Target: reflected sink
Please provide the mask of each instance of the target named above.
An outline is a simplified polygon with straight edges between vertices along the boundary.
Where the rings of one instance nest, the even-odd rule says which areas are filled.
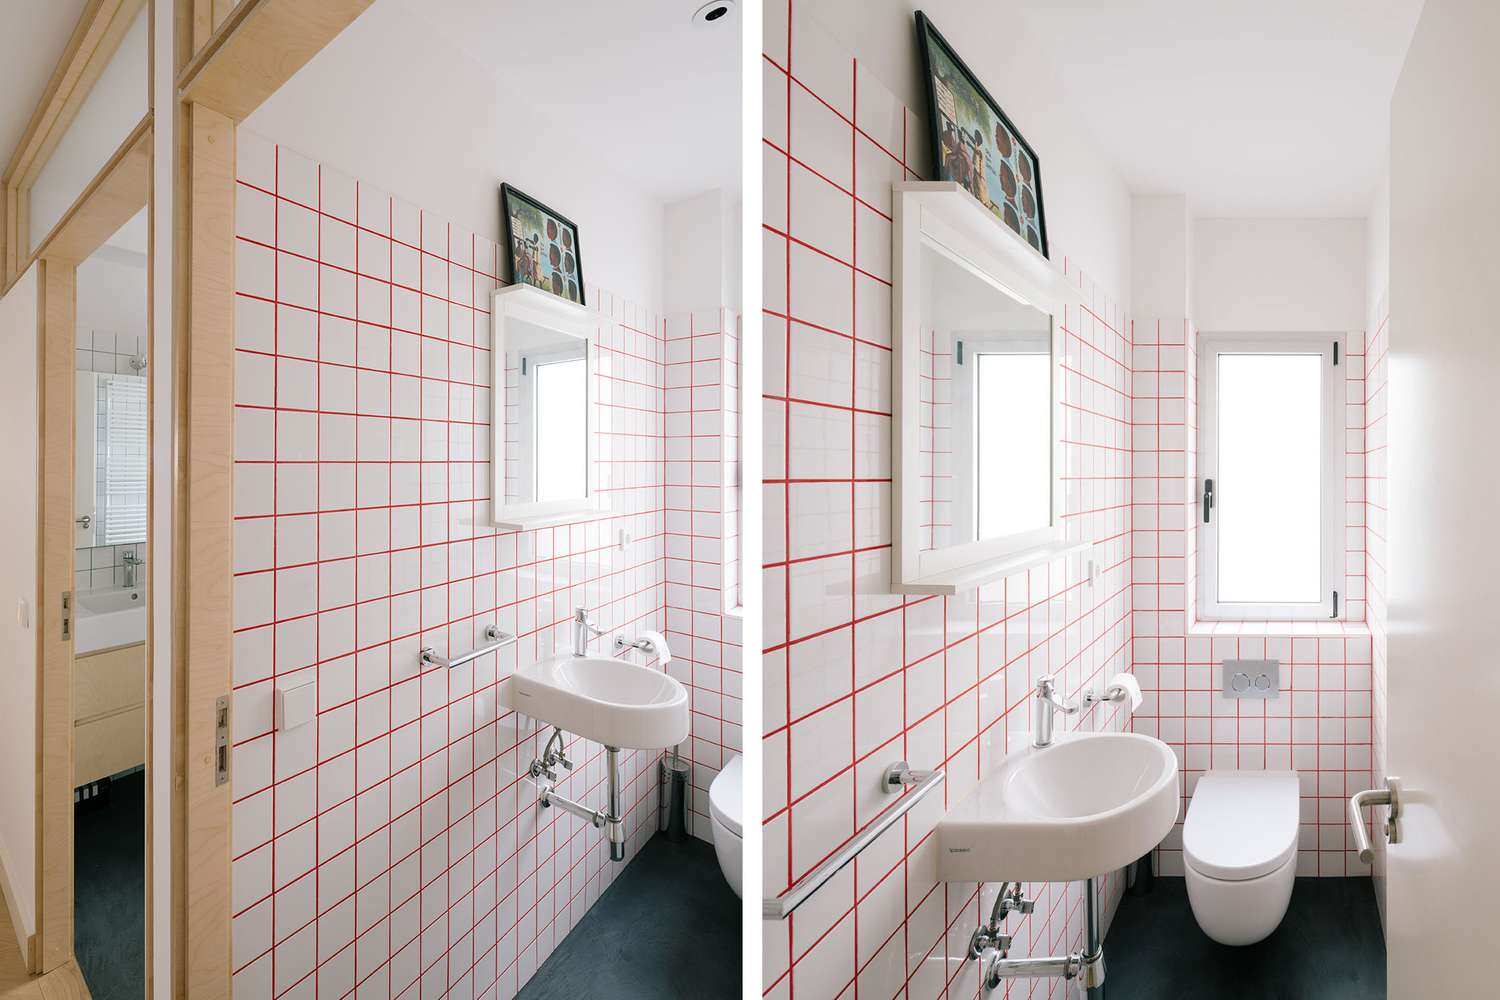
[[[74,636],[74,654],[79,656],[97,651],[144,642],[146,630],[146,597],[142,588],[122,589],[79,592],[76,596],[76,613]]]
[[[676,679],[663,672],[617,659],[563,655],[520,668],[503,686],[501,700],[507,707],[568,732],[619,749],[662,749],[686,739],[689,729],[688,693]]]
[[[939,878],[946,881],[1078,881],[1122,868],[1157,846],[1173,827],[1179,810],[1178,764],[1170,747],[1153,737],[1130,733],[1082,733],[1058,737],[1052,746],[1038,750],[1028,744],[1008,755],[1003,764],[938,822]]]

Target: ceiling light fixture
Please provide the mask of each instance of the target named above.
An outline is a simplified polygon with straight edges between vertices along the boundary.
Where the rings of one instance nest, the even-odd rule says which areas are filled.
[[[700,26],[717,26],[729,22],[735,11],[736,5],[735,0],[711,0],[695,12],[692,19],[694,24]]]

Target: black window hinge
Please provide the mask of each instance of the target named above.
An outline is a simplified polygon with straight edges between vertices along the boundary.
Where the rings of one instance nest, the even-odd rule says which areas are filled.
[[[1340,615],[1339,606],[1339,592],[1335,590],[1332,593],[1332,619],[1338,619]]]
[[[956,364],[960,366],[964,365],[964,343],[961,339],[955,342],[955,358]]]
[[[1333,342],[1333,352],[1332,357],[1334,366],[1338,366],[1340,362],[1340,346],[1338,341]]]

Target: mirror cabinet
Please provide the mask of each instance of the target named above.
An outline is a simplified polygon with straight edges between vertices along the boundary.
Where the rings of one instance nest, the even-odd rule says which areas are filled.
[[[597,511],[592,464],[595,356],[594,345],[595,315],[586,308],[530,286],[518,284],[495,291],[492,303],[494,339],[492,354],[493,434],[492,489],[495,526],[508,530],[520,530],[573,520]]]
[[[1063,467],[1065,310],[1080,303],[1064,277],[955,182],[921,182],[895,185],[893,322],[895,363],[893,551],[892,588],[898,593],[955,593],[1083,548],[1069,542],[1063,516],[1066,475]]]

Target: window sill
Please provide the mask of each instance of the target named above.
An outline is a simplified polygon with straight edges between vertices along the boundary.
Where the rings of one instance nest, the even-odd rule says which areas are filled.
[[[1370,635],[1370,630],[1367,622],[1324,619],[1312,620],[1201,620],[1190,623],[1187,632],[1189,636],[1225,637],[1256,636],[1360,637]]]

